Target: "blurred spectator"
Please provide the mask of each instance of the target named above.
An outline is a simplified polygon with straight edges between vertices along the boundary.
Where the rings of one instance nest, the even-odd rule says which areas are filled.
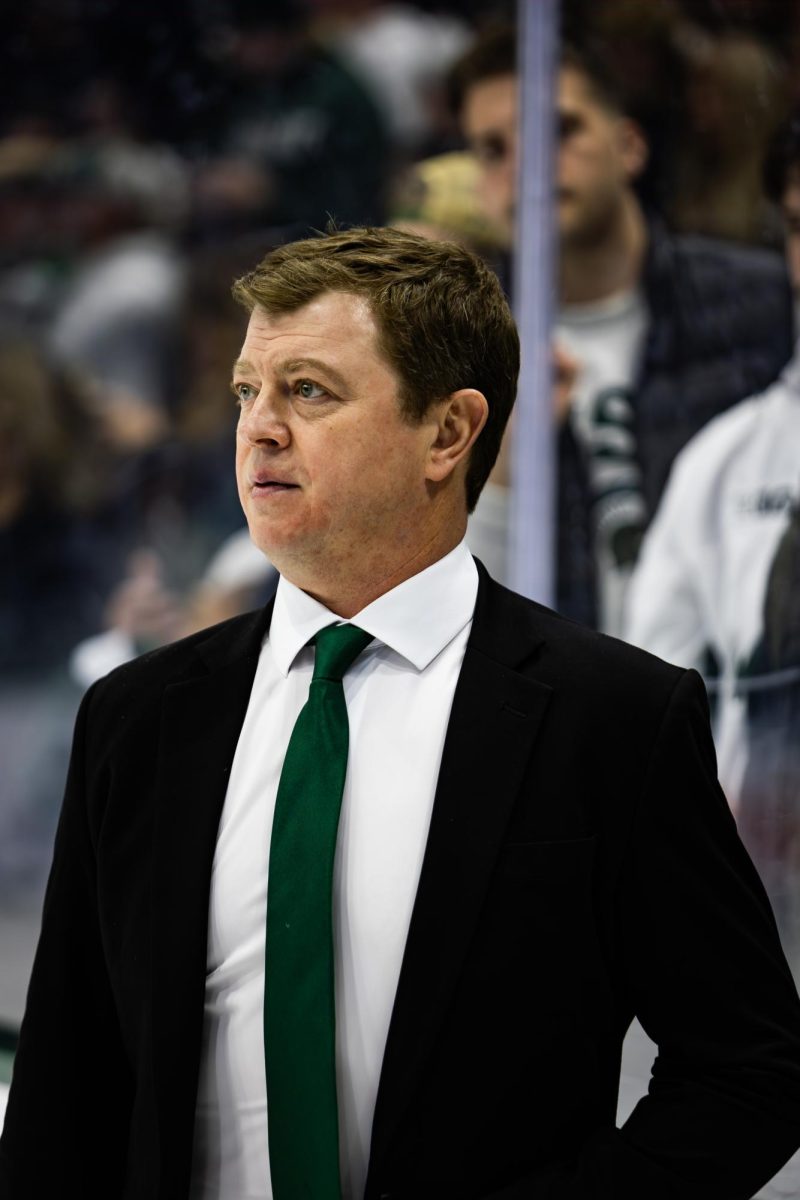
[[[740,4],[723,0],[663,0],[650,6],[631,0],[605,0],[602,5],[589,5],[580,0],[564,0],[567,37],[581,41],[589,34],[602,48],[607,69],[624,89],[625,107],[644,126],[653,153],[651,164],[637,183],[638,194],[663,211],[671,227],[689,232],[778,247],[781,240],[780,214],[763,191],[762,174],[765,150],[787,113],[792,81],[786,58],[799,30],[797,6],[776,2]]]
[[[480,173],[473,155],[463,151],[453,151],[423,160],[413,165],[398,178],[390,198],[389,225],[437,240],[457,240],[489,255],[504,244],[503,228],[488,217],[480,201],[478,193]]]
[[[428,12],[409,4],[382,3],[378,0],[310,0],[310,8],[317,16],[320,33],[367,88],[378,104],[397,150],[404,155],[424,152],[431,143],[436,144],[448,130],[447,110],[443,94],[443,78],[456,56],[463,52],[471,37],[464,21],[453,13]]]
[[[613,80],[590,54],[564,48],[558,86],[559,145],[556,202],[560,239],[556,340],[574,368],[575,384],[559,424],[559,506],[557,606],[568,615],[618,634],[623,597],[644,530],[655,509],[675,454],[709,418],[774,379],[792,351],[791,294],[783,263],[773,253],[696,238],[671,236],[657,217],[644,212],[633,187],[648,155],[643,131],[624,112]],[[514,31],[503,28],[485,35],[453,70],[453,96],[482,172],[482,196],[487,212],[504,224],[509,242],[513,234],[517,155],[517,87]],[[472,519],[469,540],[475,552],[504,543],[508,521],[503,461]]]
[[[97,48],[86,30],[87,5],[75,0],[71,3],[60,0],[26,0],[26,4],[5,5],[3,15],[3,87],[0,91],[0,127],[6,135],[13,129],[20,131],[24,120],[29,130],[40,121],[49,127],[55,123],[61,126],[69,119],[69,101],[74,89],[82,85],[97,67]]]
[[[254,546],[246,528],[228,537],[213,557],[199,580],[182,598],[166,584],[163,565],[155,554],[143,550],[131,557],[128,574],[112,595],[107,611],[107,630],[83,641],[75,647],[70,660],[70,671],[76,683],[85,688],[114,668],[142,653],[265,603],[277,585],[277,573],[263,553]]]
[[[54,159],[51,168],[52,181],[64,188],[61,215],[65,243],[72,253],[72,268],[57,309],[50,334],[50,347],[59,360],[84,370],[102,397],[104,413],[113,440],[123,448],[137,449],[155,443],[167,433],[183,282],[183,264],[171,235],[180,228],[187,211],[188,194],[185,167],[169,148],[141,141],[127,117],[126,98],[111,78],[95,79],[87,85],[81,100],[82,131]]]
[[[72,379],[48,367],[40,347],[18,340],[0,342],[0,763],[0,895],[5,903],[13,892],[15,906],[42,884],[49,859],[77,699],[66,672],[68,655],[76,640],[97,627],[105,596],[113,580],[114,542],[102,519],[112,484],[108,454],[86,398]]]
[[[111,80],[125,92],[126,121],[135,125],[139,140],[164,143],[181,150],[190,148],[207,124],[208,115],[220,94],[212,44],[220,16],[220,0],[193,0],[190,4],[143,0],[131,5],[124,0],[26,0],[24,4],[3,6],[3,86],[0,96],[0,129],[6,132],[43,121],[61,136],[71,137],[82,123],[85,92],[94,80]]]
[[[59,669],[75,641],[96,626],[107,586],[106,544],[94,519],[104,500],[110,465],[86,399],[68,378],[49,369],[32,344],[0,342],[0,596],[0,675],[4,678],[37,676]]]
[[[685,62],[678,48],[678,32],[684,21],[679,0],[661,0],[656,4],[643,4],[635,0],[606,0],[601,4],[591,4],[583,0],[563,0],[563,37],[566,42],[581,44],[589,37],[600,47],[608,74],[615,80],[622,96],[624,109],[644,130],[650,151],[647,162],[635,182],[637,194],[644,204],[663,212],[672,195],[672,188],[667,171],[673,145],[691,135],[684,121]]]
[[[189,196],[186,168],[178,154],[167,145],[141,133],[136,98],[111,75],[98,74],[89,79],[75,99],[75,130],[70,138],[71,156],[78,161],[74,169],[92,181],[99,177],[112,193],[129,206],[131,223],[162,229],[180,229],[186,217]]]
[[[769,892],[796,980],[800,983],[800,498],[799,472],[795,472],[796,497],[769,572],[764,597],[763,634],[750,659],[746,693],[747,709],[747,764],[739,798],[739,827]]]
[[[721,779],[738,819],[740,831],[769,892],[795,976],[800,982],[800,341],[793,359],[778,382],[764,393],[744,401],[710,423],[677,457],[659,510],[648,533],[630,591],[627,630],[628,639],[680,664],[702,669],[710,651],[716,669],[710,684],[715,704],[715,730]],[[800,208],[800,123],[795,124],[782,145],[782,164],[775,174],[787,220],[786,246],[796,293],[800,293],[798,212]]]
[[[626,638],[669,660],[703,669],[710,651],[719,678],[711,681],[717,700],[715,731],[723,783],[734,807],[738,805],[747,757],[747,740],[744,736],[748,698],[753,678],[763,681],[765,673],[758,662],[768,650],[762,644],[765,596],[770,567],[794,505],[800,503],[800,346],[797,342],[793,358],[775,384],[710,422],[677,456],[660,507],[644,541],[641,558],[631,584],[625,628]],[[796,296],[800,291],[797,245],[800,240],[796,219],[800,205],[800,123],[784,141],[779,195],[787,219],[786,246]]]
[[[767,574],[792,507],[800,498],[800,358],[796,357],[773,386],[713,420],[684,449],[676,459],[662,503],[646,537],[629,594],[625,638],[673,662],[704,670],[709,650],[715,665],[711,683],[717,695],[716,737],[722,782],[734,806],[738,801],[747,754],[744,730],[752,653],[763,631],[763,607]]]
[[[678,43],[686,64],[685,112],[681,138],[673,146],[674,159],[669,172],[671,188],[667,216],[677,229],[757,243],[775,244],[780,242],[780,216],[763,191],[763,176],[766,151],[786,113],[787,88],[783,67],[768,47],[753,34],[729,30],[715,36],[687,23],[681,26]]]
[[[230,281],[252,261],[253,247],[248,242],[196,252],[187,280],[179,377],[182,385],[173,412],[172,439],[148,459],[150,474],[141,516],[126,542],[131,549],[92,636],[80,643],[70,658],[72,679],[83,686],[135,655],[254,606],[267,594],[274,571],[241,531],[242,513],[231,467],[237,411],[229,386],[231,365],[240,351],[243,329],[241,310],[230,297]]]
[[[112,79],[95,79],[85,86],[81,101],[79,130],[70,138],[10,136],[0,143],[0,205],[10,220],[0,246],[0,259],[7,268],[0,282],[0,318],[8,329],[21,326],[42,334],[49,354],[65,368],[82,372],[96,392],[111,439],[122,448],[136,450],[156,443],[167,432],[178,319],[182,297],[183,265],[172,236],[186,214],[187,188],[185,168],[170,149],[140,141],[128,119],[125,98]]]
[[[333,52],[320,46],[309,34],[305,5],[296,0],[265,4],[258,0],[235,0],[226,58],[228,72],[224,102],[218,115],[216,132],[209,139],[207,162],[198,166],[195,181],[196,220],[204,231],[226,232],[276,226],[322,227],[330,215],[343,222],[378,221],[382,212],[388,145],[384,125],[370,96]]]

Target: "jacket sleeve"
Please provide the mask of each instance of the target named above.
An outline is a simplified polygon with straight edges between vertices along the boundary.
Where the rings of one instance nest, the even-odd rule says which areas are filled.
[[[711,1200],[746,1200],[777,1172],[800,1144],[800,1005],[764,889],[742,845],[716,775],[704,690],[696,672],[688,671],[677,684],[654,746],[627,853],[617,904],[623,972],[642,1026],[659,1047],[648,1092],[622,1128],[599,1130],[569,1163],[560,1163],[496,1195],[498,1200]]]
[[[0,1147],[0,1197],[4,1200],[53,1200],[81,1195],[82,1200],[114,1200],[122,1191],[133,1083],[128,1060],[124,1051],[105,962],[96,895],[94,849],[87,816],[85,745],[94,688],[84,698],[77,719],[66,791],[56,837],[54,857],[45,897],[41,933],[33,968]]]

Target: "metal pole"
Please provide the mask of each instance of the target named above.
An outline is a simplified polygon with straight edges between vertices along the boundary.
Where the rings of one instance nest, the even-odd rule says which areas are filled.
[[[522,344],[522,366],[515,414],[511,463],[511,515],[509,533],[510,584],[514,590],[548,605],[554,603],[555,441],[553,410],[551,349],[554,300],[554,270],[557,238],[554,207],[555,89],[559,15],[559,0],[518,0],[520,106],[519,137],[519,178],[513,282],[516,315]]]

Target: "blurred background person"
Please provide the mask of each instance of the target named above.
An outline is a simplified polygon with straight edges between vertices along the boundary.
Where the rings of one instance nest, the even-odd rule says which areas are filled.
[[[46,872],[69,744],[69,733],[78,697],[66,670],[73,643],[98,626],[104,597],[113,579],[113,511],[115,506],[112,458],[90,404],[77,382],[47,363],[40,346],[18,340],[0,340],[0,760],[2,767],[0,799],[0,902],[38,911],[39,889]]]
[[[792,342],[791,294],[783,262],[769,251],[671,234],[657,214],[645,211],[634,187],[649,154],[644,130],[627,115],[618,84],[594,52],[563,47],[557,101],[559,129],[556,206],[559,233],[557,347],[575,372],[572,392],[560,391],[558,451],[559,459],[557,608],[610,633],[620,633],[624,594],[644,531],[654,512],[675,454],[710,417],[773,380],[790,355]],[[481,172],[480,191],[487,213],[513,237],[517,169],[518,105],[514,29],[502,27],[482,37],[454,68],[452,78],[454,101]],[[506,538],[506,466],[502,460],[483,504],[471,520],[472,550],[491,554]]]
[[[747,762],[740,792],[738,826],[771,896],[785,950],[798,981],[800,977],[800,501],[795,500],[771,565],[764,596],[763,633],[750,658],[751,675],[746,693],[747,711]]]
[[[479,168],[472,154],[465,151],[450,151],[419,161],[397,177],[390,197],[389,220],[392,225],[433,239],[457,241],[482,251],[487,258],[506,244],[503,229],[488,217],[479,200],[478,191],[480,176]]]
[[[314,37],[308,22],[308,6],[300,0],[264,4],[261,0],[232,0],[224,29],[224,95],[194,174],[195,223],[207,234],[290,225],[302,232],[325,224],[330,215],[339,220],[381,222],[389,146],[385,123],[371,95],[333,47]]]
[[[70,675],[83,690],[112,670],[142,653],[262,605],[270,599],[277,584],[277,572],[251,541],[248,530],[244,528],[226,539],[213,556],[197,582],[183,595],[168,585],[166,566],[154,553],[142,550],[130,556],[127,575],[114,589],[106,608],[106,630],[80,641],[72,650],[70,657]]]
[[[464,6],[452,5],[450,13],[441,6],[435,11],[403,3],[382,3],[377,0],[308,0],[314,31],[324,44],[332,49],[369,91],[380,111],[389,134],[393,162],[401,162],[438,151],[452,136],[443,83],[445,71],[471,41],[471,30],[464,17]]]
[[[75,639],[95,624],[107,577],[102,525],[109,499],[108,487],[111,463],[98,423],[84,394],[69,377],[49,366],[37,346],[16,341],[0,343],[0,544],[3,561],[0,600],[0,673],[28,677],[58,668]]]
[[[772,49],[753,33],[734,29],[712,34],[688,23],[680,28],[679,41],[686,73],[684,127],[688,133],[674,149],[670,174],[671,192],[667,207],[668,220],[675,229],[753,243],[776,244],[780,239],[780,216],[762,187],[766,153],[786,112],[786,77]]]
[[[800,980],[800,707],[798,703],[800,672],[800,590],[797,572],[797,514],[800,509],[800,346],[797,342],[793,358],[775,384],[712,420],[677,456],[657,514],[645,538],[629,594],[625,638],[673,662],[705,671],[715,705],[715,733],[721,782],[738,818],[741,832],[769,890],[796,975]],[[770,173],[771,190],[785,213],[787,255],[796,296],[800,291],[798,260],[800,201],[800,119],[795,119],[776,147]]]

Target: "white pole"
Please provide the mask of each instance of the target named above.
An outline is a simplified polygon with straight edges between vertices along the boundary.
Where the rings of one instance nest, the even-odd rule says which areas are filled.
[[[509,534],[510,585],[514,590],[548,605],[554,600],[555,494],[555,438],[553,412],[551,347],[554,299],[554,271],[557,239],[553,199],[555,138],[555,90],[559,11],[559,0],[518,0],[520,104],[519,179],[516,225],[517,229],[512,283],[522,347],[522,361],[518,397],[515,409],[511,469],[511,514]]]

